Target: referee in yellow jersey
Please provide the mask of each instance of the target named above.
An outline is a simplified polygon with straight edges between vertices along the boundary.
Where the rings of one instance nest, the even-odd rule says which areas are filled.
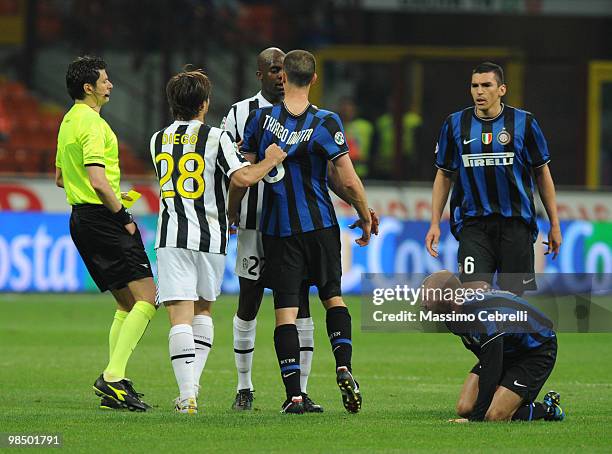
[[[70,221],[71,236],[91,276],[101,291],[110,290],[118,305],[109,333],[109,364],[93,385],[96,394],[102,398],[100,408],[127,409],[134,411],[146,411],[149,407],[125,377],[127,362],[155,313],[155,286],[150,265],[138,227],[121,203],[119,158],[117,137],[100,114],[101,107],[109,101],[112,85],[106,71],[106,63],[99,57],[83,56],[70,63],[66,75],[67,91],[75,103],[64,117],[59,130],[56,160],[56,185],[65,189],[68,203],[72,206]]]

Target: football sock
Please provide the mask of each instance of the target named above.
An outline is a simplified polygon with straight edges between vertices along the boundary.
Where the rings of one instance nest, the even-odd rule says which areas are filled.
[[[194,363],[196,359],[196,351],[192,326],[187,324],[179,324],[171,327],[169,334],[169,352],[172,365],[179,390],[181,400],[191,397],[195,397],[195,392]]]
[[[238,375],[238,381],[237,390],[244,389],[253,389],[251,377],[252,363],[256,333],[256,320],[246,321],[235,315],[233,319],[233,344],[235,356],[235,362]]]
[[[128,312],[121,310],[116,310],[112,324],[109,333],[109,362],[114,350],[124,321],[128,314]]]
[[[206,315],[195,315],[192,322],[193,332],[193,337],[195,344],[195,352],[194,375],[195,384],[199,384],[201,376],[207,361],[208,356],[213,344],[214,338],[214,326],[212,318]]]
[[[312,318],[308,317],[309,318],[300,318],[296,319],[296,325],[298,333],[300,349],[300,383],[302,393],[307,393],[307,385],[308,379],[311,369],[312,359],[314,347],[314,324]]]
[[[350,372],[351,370],[352,342],[351,335],[351,318],[347,307],[343,306],[335,306],[327,310],[326,315],[326,319],[327,331],[330,341],[332,347],[332,351],[336,360],[336,368],[346,366]]]
[[[296,324],[285,324],[276,327],[274,334],[274,343],[282,378],[284,383],[287,396],[289,398],[296,396],[300,396],[300,385],[299,342]]]
[[[104,380],[111,382],[119,381],[125,378],[125,372],[128,361],[133,351],[143,335],[150,321],[155,314],[156,310],[153,305],[144,301],[137,301],[125,319],[119,333],[113,353],[107,366],[104,372]]]
[[[512,417],[513,421],[517,420],[528,421],[536,420],[545,418],[547,414],[547,407],[543,403],[539,402],[534,402],[532,403],[526,404],[518,408]]]

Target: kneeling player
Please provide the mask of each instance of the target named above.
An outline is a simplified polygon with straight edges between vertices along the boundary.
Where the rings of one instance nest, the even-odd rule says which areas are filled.
[[[200,70],[179,73],[170,79],[167,86],[167,96],[175,121],[164,129],[154,134],[151,140],[151,152],[161,187],[160,207],[156,243],[159,284],[159,300],[167,306],[171,324],[169,339],[170,355],[180,394],[176,401],[176,412],[192,414],[197,413],[198,383],[212,345],[214,332],[210,309],[220,292],[228,240],[227,197],[224,175],[231,179],[230,194],[236,188],[245,188],[256,183],[285,158],[286,154],[275,145],[266,150],[265,158],[253,166],[243,158],[229,132],[203,124],[209,105],[210,81]]]
[[[457,411],[461,419],[451,420],[455,422],[480,421],[498,421],[521,420],[528,421],[542,419],[553,421],[563,420],[565,414],[561,407],[559,394],[553,391],[548,392],[541,403],[534,401],[553,369],[557,354],[557,339],[550,320],[544,314],[521,298],[509,292],[491,290],[485,282],[470,283],[463,286],[453,274],[447,271],[441,271],[428,276],[423,284],[426,293],[423,303],[425,308],[448,316],[445,323],[453,334],[460,336],[465,346],[477,356],[479,361],[468,375],[457,403]],[[455,296],[453,301],[440,300],[441,293],[427,292],[434,289],[451,290]],[[466,288],[472,289],[471,297],[464,297]],[[458,295],[463,296],[460,305],[457,299]],[[456,314],[466,315],[461,320]],[[475,320],[464,321],[468,316]]]

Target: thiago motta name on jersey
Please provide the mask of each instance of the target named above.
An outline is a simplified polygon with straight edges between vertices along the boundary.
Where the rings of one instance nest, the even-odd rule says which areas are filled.
[[[264,122],[263,129],[270,132],[288,145],[293,145],[302,142],[307,142],[310,138],[313,132],[313,128],[290,132],[276,119],[266,114]]]

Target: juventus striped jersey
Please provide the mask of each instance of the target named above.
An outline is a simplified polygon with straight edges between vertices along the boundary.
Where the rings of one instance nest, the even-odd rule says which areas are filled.
[[[280,237],[285,237],[337,225],[337,221],[327,184],[327,162],[347,153],[348,150],[341,121],[336,113],[320,109],[310,105],[300,115],[293,115],[285,107],[283,102],[272,106],[255,110],[250,115],[245,128],[242,149],[246,152],[256,152],[259,160],[265,159],[265,149],[272,143],[278,144],[288,155],[285,160],[274,169],[264,179],[265,183],[260,230],[263,234]]]
[[[456,238],[465,218],[486,216],[496,213],[506,217],[517,217],[522,219],[530,226],[535,240],[537,232],[536,214],[533,195],[534,189],[532,169],[547,164],[550,160],[547,144],[539,125],[531,113],[502,104],[502,110],[497,117],[490,119],[482,119],[477,116],[473,107],[451,114],[443,124],[437,145],[435,163],[438,168],[452,172],[458,172],[451,199],[451,229]]]
[[[222,128],[228,131],[235,137],[238,143],[243,137],[245,125],[247,119],[250,112],[261,107],[266,107],[272,105],[259,91],[256,95],[233,104],[222,124]],[[260,222],[264,184],[262,180],[260,182],[248,189],[241,203],[239,227],[243,229],[258,229]]]
[[[155,248],[172,247],[189,249],[204,252],[225,254],[228,237],[228,225],[226,209],[227,190],[225,182],[225,176],[229,177],[234,171],[249,164],[238,151],[237,147],[230,134],[218,128],[208,126],[197,120],[176,121],[166,128],[157,132],[152,136],[150,144],[152,158],[160,184],[160,205]]]

